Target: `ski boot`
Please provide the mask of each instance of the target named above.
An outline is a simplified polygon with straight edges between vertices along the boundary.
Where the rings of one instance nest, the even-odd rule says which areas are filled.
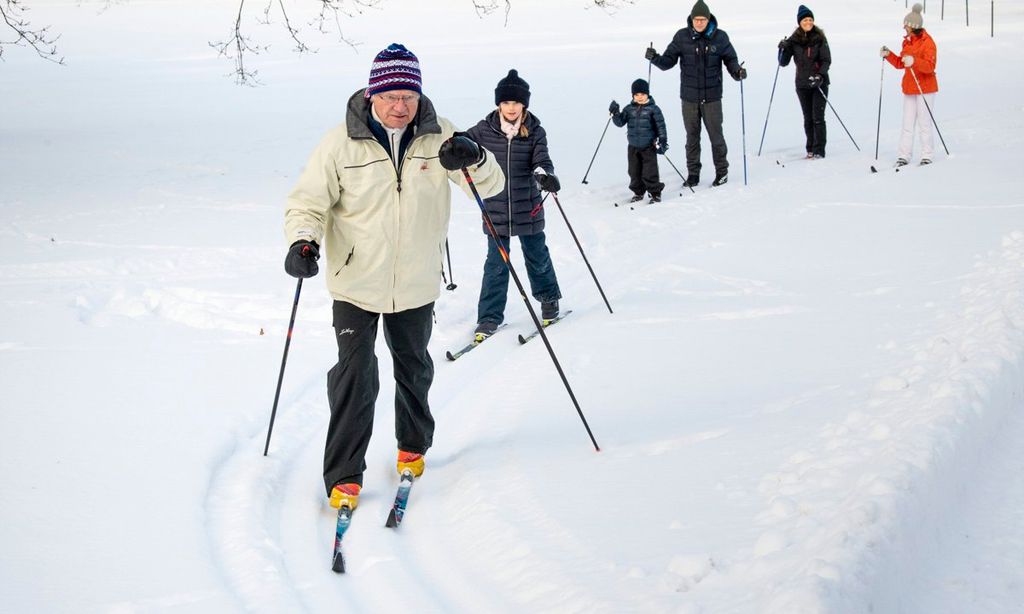
[[[354,483],[339,483],[334,486],[331,492],[329,505],[336,509],[346,505],[349,509],[353,510],[357,507],[361,485]]]
[[[422,475],[425,465],[423,454],[399,450],[396,467],[400,476],[406,471],[410,471],[414,478]]]

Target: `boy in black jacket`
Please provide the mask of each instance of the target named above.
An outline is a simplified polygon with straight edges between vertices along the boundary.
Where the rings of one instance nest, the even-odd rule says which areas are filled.
[[[643,199],[645,191],[650,194],[650,204],[660,202],[664,185],[660,180],[656,154],[664,154],[668,150],[666,125],[662,112],[649,95],[649,82],[638,78],[632,85],[633,100],[626,108],[621,110],[617,102],[613,100],[608,109],[616,126],[627,126],[629,187],[634,194],[630,202],[637,202]]]

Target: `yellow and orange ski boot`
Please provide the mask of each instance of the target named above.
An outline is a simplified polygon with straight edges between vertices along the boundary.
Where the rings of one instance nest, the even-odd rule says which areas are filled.
[[[422,475],[425,465],[423,454],[399,450],[397,462],[397,470],[400,476],[406,471],[410,471],[414,478]]]
[[[331,491],[329,503],[331,507],[337,509],[344,505],[353,510],[357,507],[361,485],[354,483],[341,483],[335,485]]]

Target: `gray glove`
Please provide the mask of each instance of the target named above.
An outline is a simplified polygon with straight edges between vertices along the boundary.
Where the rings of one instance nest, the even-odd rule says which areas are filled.
[[[890,53],[891,53],[890,49],[886,46],[882,46],[879,53],[881,58],[883,59],[887,58]]]
[[[655,59],[659,56],[655,48],[649,46],[645,52],[645,59],[651,61]]]

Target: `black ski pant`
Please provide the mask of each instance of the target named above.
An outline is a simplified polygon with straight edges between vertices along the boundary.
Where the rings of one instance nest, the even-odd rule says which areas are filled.
[[[652,196],[661,196],[664,185],[660,180],[656,149],[653,143],[641,148],[627,146],[628,170],[630,181],[629,188],[636,195],[643,196],[645,192],[649,192]]]
[[[426,348],[432,332],[433,303],[401,312],[381,314],[367,311],[343,301],[335,301],[333,305],[333,322],[338,348],[338,363],[328,372],[328,394],[330,417],[325,448],[323,476],[328,495],[335,484],[347,482],[361,483],[366,468],[365,457],[372,433],[375,404],[379,389],[377,359],[374,352],[379,319],[383,319],[384,336],[393,360],[396,389],[395,396],[395,433],[399,449],[411,452],[425,453],[432,443],[434,420],[428,407],[428,394],[435,368]]]
[[[702,166],[701,161],[701,123],[707,130],[709,139],[711,143],[713,161],[717,176],[727,175],[728,170],[727,147],[723,131],[723,117],[722,104],[720,100],[699,103],[682,101],[682,112],[686,137],[686,154],[688,175],[699,178]]]
[[[825,121],[826,101],[828,86],[822,85],[821,92],[816,88],[797,88],[796,92],[802,109],[806,139],[806,153],[825,156],[826,136],[826,125]]]

